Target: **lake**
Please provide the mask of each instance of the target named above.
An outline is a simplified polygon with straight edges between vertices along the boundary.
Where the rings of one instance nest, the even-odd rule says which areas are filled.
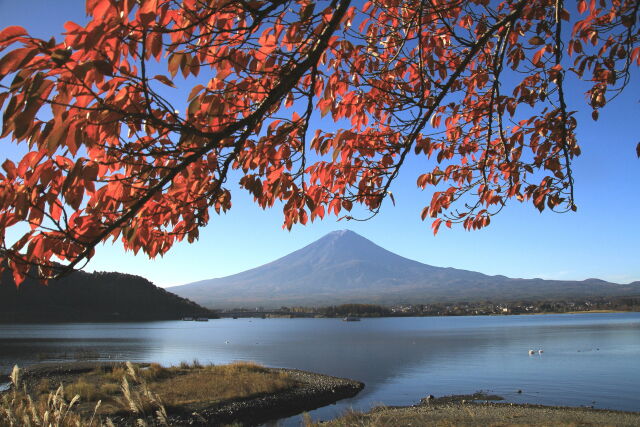
[[[501,395],[508,401],[640,411],[640,313],[400,318],[364,319],[359,322],[344,322],[339,319],[226,319],[197,322],[174,321],[127,323],[29,324],[0,325],[0,371],[5,375],[16,362],[22,366],[40,362],[76,359],[107,360],[155,361],[167,365],[197,359],[201,362],[225,363],[237,360],[250,360],[272,367],[297,368],[362,381],[367,386],[357,397],[311,412],[314,420],[331,418],[350,408],[365,410],[376,404],[397,405],[414,404],[427,395],[469,394],[481,390]],[[284,421],[287,425],[297,425],[297,418]],[[530,348],[537,354],[529,355]]]

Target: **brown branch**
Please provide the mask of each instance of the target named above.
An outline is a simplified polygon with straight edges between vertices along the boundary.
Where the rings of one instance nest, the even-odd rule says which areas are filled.
[[[380,193],[382,198],[385,198],[388,193],[389,187],[398,174],[401,167],[415,140],[421,131],[426,125],[437,108],[448,93],[452,86],[480,50],[499,29],[506,25],[515,21],[520,15],[528,0],[522,0],[515,5],[514,10],[508,15],[486,30],[478,40],[474,43],[449,79],[433,102],[423,117],[415,127],[411,134],[406,137],[404,144],[404,148],[400,155],[400,158],[397,164]],[[381,202],[373,212],[373,216],[379,212],[381,206]]]
[[[329,39],[337,29],[345,14],[351,0],[335,0],[331,3],[335,10],[330,20],[319,36],[317,41],[311,51],[304,60],[297,64],[287,73],[282,75],[278,83],[251,115],[230,125],[225,129],[215,132],[208,143],[199,150],[188,156],[142,196],[132,205],[128,209],[127,213],[108,225],[95,237],[85,244],[85,250],[66,266],[64,273],[71,271],[82,259],[88,258],[96,245],[118,228],[134,217],[155,194],[159,192],[181,172],[205,154],[220,145],[220,141],[232,137],[235,132],[245,129],[240,136],[245,138],[252,133],[253,129],[273,107],[280,102],[306,72],[317,64],[321,56],[328,46]],[[236,142],[234,153],[227,158],[222,171],[226,174],[230,164],[242,147],[244,140],[239,137]],[[219,176],[220,184],[225,177]]]

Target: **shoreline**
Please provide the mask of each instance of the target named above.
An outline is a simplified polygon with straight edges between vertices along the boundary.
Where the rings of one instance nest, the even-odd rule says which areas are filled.
[[[223,425],[237,423],[248,426],[258,425],[299,414],[332,404],[340,400],[355,396],[364,388],[364,384],[358,381],[294,369],[278,368],[264,368],[272,372],[285,373],[296,382],[296,387],[273,393],[264,393],[246,397],[231,399],[209,403],[203,401],[204,407],[194,412],[190,407],[166,407],[169,425],[191,425],[198,426]],[[32,390],[40,380],[46,379],[57,384],[68,382],[76,376],[103,367],[123,366],[124,362],[68,362],[66,363],[43,363],[29,366],[22,370],[22,383],[27,384],[27,389]],[[118,413],[109,417],[116,426],[134,425],[139,417],[124,413]],[[0,391],[1,394],[11,390]]]
[[[390,427],[411,425],[426,426],[458,426],[481,427],[492,425],[561,426],[565,427],[607,425],[634,427],[640,425],[640,412],[623,411],[582,407],[557,406],[523,403],[496,402],[503,399],[499,396],[478,392],[472,395],[453,395],[436,398],[432,396],[422,399],[418,404],[407,406],[377,406],[366,412],[351,411],[340,417],[325,421],[315,421],[307,427],[374,427],[380,425]]]
[[[604,309],[600,310],[591,310],[577,311],[555,312],[547,312],[533,313],[511,314],[514,315],[534,315],[557,314],[595,314],[618,313],[635,313],[638,311],[628,310],[613,310]]]
[[[363,319],[407,318],[453,317],[497,317],[520,316],[555,315],[592,314],[612,314],[635,313],[640,313],[640,311],[628,310],[589,310],[585,311],[548,312],[514,313],[508,313],[502,314],[498,313],[476,314],[442,314],[434,315],[430,314],[420,315],[414,313],[410,314],[389,315],[381,316],[368,316],[364,315],[354,316]],[[337,319],[341,319],[346,316],[321,316],[317,315],[313,316],[297,315],[284,314],[279,316],[268,316],[264,317],[258,316],[228,316],[221,312],[219,319],[212,320],[245,319]]]
[[[583,407],[553,406],[529,403],[505,403],[503,397],[479,391],[473,394],[464,395],[428,396],[415,405],[403,406],[378,406],[367,412],[350,411],[343,415],[327,421],[305,419],[306,426],[356,426],[360,427],[381,425],[391,426],[418,425],[455,425],[479,427],[486,425],[514,425],[523,424],[532,426],[553,425],[565,426],[586,425],[602,425],[633,426],[640,425],[640,412],[636,412]],[[258,425],[297,415],[332,404],[340,400],[357,395],[366,386],[361,382],[294,369],[278,368],[266,368],[274,372],[282,372],[293,377],[299,386],[278,392],[262,394],[212,403],[195,412],[186,407],[170,407],[168,413],[169,425],[193,425],[200,426],[239,423],[246,426]],[[100,366],[117,366],[123,363],[73,362],[69,363],[43,363],[24,368],[23,381],[30,387],[43,378],[56,382],[70,380],[76,375],[91,371]],[[137,416],[118,412],[110,417],[115,426],[135,425]]]
[[[605,314],[640,313],[640,311],[630,310],[625,310],[603,309],[601,310],[594,310],[555,312],[499,313],[473,314],[428,314],[420,315],[415,313],[379,316],[372,316],[362,315],[356,316],[364,319],[403,318],[440,317],[493,317],[547,315],[578,314]],[[9,320],[10,319],[0,318],[0,325],[13,325],[56,324],[113,324],[159,322],[170,321],[183,321],[183,318],[158,318],[120,319],[111,319],[103,318],[89,319],[83,318],[70,320],[59,319],[55,320],[33,319]],[[274,315],[262,317],[261,315],[239,316],[229,316],[222,312],[217,312],[218,317],[208,317],[209,321],[235,319],[320,319],[341,319],[346,316],[295,315],[293,314]]]

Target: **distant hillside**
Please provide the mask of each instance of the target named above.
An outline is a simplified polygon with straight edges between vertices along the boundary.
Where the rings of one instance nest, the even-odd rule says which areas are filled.
[[[59,280],[51,281],[45,286],[32,279],[28,279],[17,288],[9,272],[5,272],[0,283],[0,322],[104,321],[157,320],[179,319],[184,316],[207,316],[216,317],[213,313],[191,301],[180,297],[154,285],[140,276],[111,272],[87,273],[79,270]]]
[[[431,266],[399,256],[350,231],[345,230],[331,233],[303,248],[268,264],[227,277],[206,280],[167,289],[209,307],[221,308],[225,307],[254,306],[278,307],[282,305],[324,305],[354,302],[379,304],[493,300],[500,301],[555,299],[599,296],[640,295],[640,283],[620,285],[596,279],[581,281],[565,281],[534,279],[513,279],[503,276],[491,276],[471,271]]]

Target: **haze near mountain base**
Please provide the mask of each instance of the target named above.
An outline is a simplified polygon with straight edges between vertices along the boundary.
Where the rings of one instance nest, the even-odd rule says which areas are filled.
[[[383,304],[489,300],[493,301],[534,300],[599,296],[640,295],[640,281],[625,286],[591,278],[583,281],[565,281],[534,279],[513,279],[502,276],[491,276],[476,272],[451,268],[436,267],[405,258],[391,252],[352,231],[344,230],[330,233],[307,246],[272,262],[231,276],[206,280],[168,288],[172,292],[208,307],[222,308],[259,306],[276,307],[287,305],[315,306],[344,303],[374,303]]]

